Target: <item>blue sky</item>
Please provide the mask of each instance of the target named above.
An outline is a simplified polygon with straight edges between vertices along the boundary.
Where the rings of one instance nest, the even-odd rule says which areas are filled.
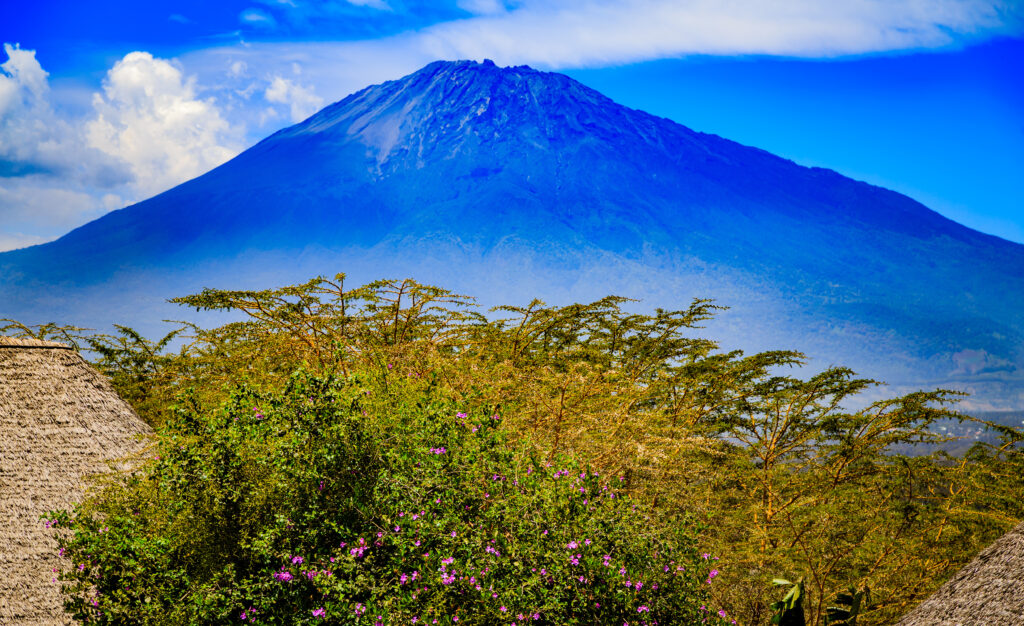
[[[399,77],[435,59],[491,58],[501,65],[522,64],[563,72],[623,103],[811,165],[831,168],[853,177],[904,192],[949,217],[983,231],[1024,243],[1024,24],[1024,11],[1016,0],[622,0],[453,0],[441,3],[388,0],[282,0],[153,2],[44,2],[7,4],[0,25],[0,250],[47,241],[107,212],[150,196],[212,168],[267,135],[368,84]]]

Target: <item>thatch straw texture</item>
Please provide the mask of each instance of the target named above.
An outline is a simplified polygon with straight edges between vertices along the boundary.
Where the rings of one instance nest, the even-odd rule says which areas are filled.
[[[984,550],[949,581],[901,620],[897,626],[1024,626],[1024,524],[1020,524]]]
[[[140,436],[151,431],[114,391],[108,381],[65,345],[35,340],[0,337],[0,624],[66,624],[71,622],[63,611],[58,582],[52,582],[54,568],[60,564],[54,532],[45,528],[40,516],[53,509],[69,507],[84,494],[86,477],[109,469],[107,461],[118,460],[138,452],[144,444]]]

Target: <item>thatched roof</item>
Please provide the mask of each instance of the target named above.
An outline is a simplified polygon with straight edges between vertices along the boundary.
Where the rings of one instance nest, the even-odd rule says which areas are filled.
[[[1024,624],[1024,522],[997,540],[963,568],[949,581],[901,620],[897,626],[1019,626]]]
[[[53,509],[66,508],[82,496],[86,477],[109,469],[108,460],[122,459],[137,452],[143,445],[140,435],[151,431],[114,391],[108,381],[85,362],[78,353],[59,343],[0,337],[0,624],[66,624],[70,621],[63,611],[58,582],[52,582],[59,561],[53,532],[45,528],[40,516]]]

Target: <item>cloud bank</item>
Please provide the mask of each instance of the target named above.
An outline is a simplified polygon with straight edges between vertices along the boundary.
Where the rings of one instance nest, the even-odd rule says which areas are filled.
[[[643,0],[521,0],[513,3],[496,0],[457,0],[468,16],[380,39],[334,42],[253,43],[195,51],[181,58],[192,68],[219,68],[230,62],[243,62],[276,75],[285,75],[291,63],[302,63],[305,78],[327,102],[337,100],[366,85],[396,78],[436,59],[492,59],[501,65],[527,64],[548,69],[597,67],[692,55],[769,55],[808,58],[825,58],[943,48],[1003,34],[1024,34],[1024,9],[1014,0],[842,0]],[[290,11],[304,11],[302,2],[287,5]]]
[[[48,76],[35,57],[35,52],[6,44],[7,61],[0,66],[0,231],[0,251],[47,241],[80,224],[196,176],[236,155],[241,148],[241,129],[229,126],[213,100],[198,98],[194,79],[186,78],[182,70],[170,62],[142,52],[131,52],[110,69],[103,82],[103,92],[93,96],[93,115],[86,119],[66,119],[53,107]]]
[[[551,67],[581,67],[687,55],[781,55],[803,57],[828,57],[944,46],[975,35],[1018,29],[1022,23],[1019,5],[1011,0],[776,0],[633,0],[622,2],[591,0],[558,2],[529,0],[514,10],[439,24],[407,39],[407,45],[423,50],[428,56],[444,58],[478,58],[485,54],[503,62],[536,64]]]

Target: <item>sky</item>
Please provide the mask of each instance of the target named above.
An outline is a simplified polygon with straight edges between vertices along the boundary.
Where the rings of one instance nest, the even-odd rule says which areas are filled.
[[[446,0],[430,2],[394,0],[42,1],[13,0],[0,14],[0,251],[49,241],[103,214],[155,195],[221,164],[268,135],[365,86],[401,77],[436,59],[491,59],[500,65],[523,64],[568,75],[624,104],[812,166],[831,168],[857,179],[896,190],[971,228],[1024,243],[1024,0]]]

